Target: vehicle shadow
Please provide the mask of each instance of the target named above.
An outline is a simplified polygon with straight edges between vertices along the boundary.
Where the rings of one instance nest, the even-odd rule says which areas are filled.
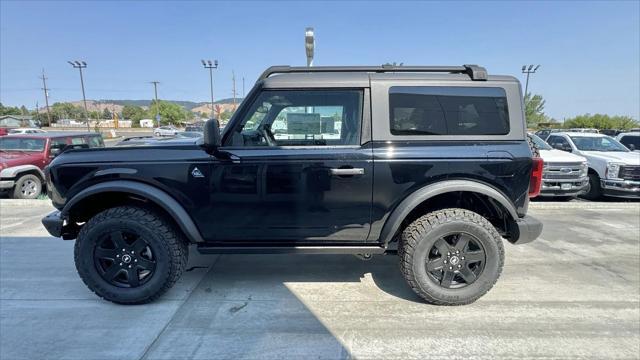
[[[152,303],[140,306],[121,306],[98,298],[83,284],[74,267],[72,241],[62,242],[49,237],[2,236],[0,240],[0,310],[1,320],[0,358],[31,359],[47,354],[53,358],[91,358],[112,359],[135,358],[160,359],[205,358],[353,358],[350,334],[357,333],[360,320],[376,312],[374,303],[419,301],[401,277],[396,256],[375,256],[371,261],[363,261],[351,255],[198,255],[192,251],[187,270],[175,286],[165,295]],[[109,343],[88,329],[100,329],[111,334]]]

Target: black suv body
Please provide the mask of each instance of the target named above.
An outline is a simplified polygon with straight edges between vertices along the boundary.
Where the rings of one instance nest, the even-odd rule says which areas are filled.
[[[488,76],[482,67],[323,67],[311,68],[273,67],[265,71],[220,135],[216,121],[206,122],[204,138],[193,144],[73,150],[58,156],[47,169],[47,189],[57,211],[42,220],[51,235],[76,240],[76,265],[83,280],[96,294],[118,303],[140,303],[155,299],[174,283],[186,265],[187,244],[195,244],[202,253],[352,253],[368,258],[373,254],[400,254],[402,271],[411,287],[427,301],[439,304],[471,303],[489,290],[500,274],[504,256],[502,237],[515,244],[530,242],[540,234],[543,225],[526,214],[529,198],[539,192],[542,161],[533,157],[527,141],[520,84],[513,76]]]

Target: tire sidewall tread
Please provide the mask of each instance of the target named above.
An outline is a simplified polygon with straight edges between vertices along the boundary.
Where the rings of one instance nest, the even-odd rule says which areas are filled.
[[[407,226],[402,233],[399,244],[400,266],[404,277],[413,291],[429,303],[440,305],[462,305],[472,303],[488,292],[498,280],[504,264],[504,249],[501,237],[490,222],[478,214],[468,210],[454,208],[436,211],[425,215],[417,219]],[[482,273],[476,281],[471,284],[459,289],[444,289],[429,279],[426,270],[420,270],[420,266],[424,269],[425,257],[435,241],[442,234],[451,231],[462,231],[470,233],[482,243],[487,259]]]
[[[74,258],[78,274],[89,289],[104,299],[121,304],[139,304],[151,302],[159,297],[175,284],[186,267],[188,258],[188,244],[177,230],[165,219],[149,209],[132,206],[121,206],[105,210],[91,218],[80,230],[74,248]],[[152,278],[147,282],[136,288],[123,288],[110,284],[99,275],[93,259],[93,252],[99,233],[95,233],[108,226],[112,229],[116,229],[121,226],[125,228],[132,225],[140,227],[140,231],[151,235],[145,238],[150,243],[156,260],[156,268]]]

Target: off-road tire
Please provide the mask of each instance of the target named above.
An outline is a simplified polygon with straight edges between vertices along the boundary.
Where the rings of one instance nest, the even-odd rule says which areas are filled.
[[[504,264],[504,250],[501,237],[491,223],[478,214],[468,210],[455,208],[436,211],[425,215],[417,219],[407,226],[402,233],[399,246],[400,264],[403,276],[415,293],[427,302],[436,305],[462,305],[472,303],[488,292],[498,280]],[[458,289],[443,288],[428,275],[425,266],[426,257],[435,242],[444,234],[458,231],[464,232],[474,236],[483,246],[486,256],[484,268],[473,283]]]
[[[600,180],[599,176],[595,173],[588,173],[589,181],[589,186],[588,191],[581,195],[580,196],[585,199],[593,201],[593,200],[597,200],[602,197],[602,189],[600,184]]]
[[[12,198],[17,199],[35,199],[41,194],[42,190],[42,183],[41,179],[37,176],[32,174],[26,174],[19,177],[14,186]],[[32,193],[24,194],[23,191],[23,186],[27,185],[32,184],[35,188]]]
[[[122,206],[108,209],[99,213],[93,217],[81,228],[75,244],[74,257],[77,271],[85,284],[97,295],[112,302],[122,304],[139,304],[151,302],[159,297],[174,285],[186,267],[188,258],[188,245],[182,234],[172,226],[170,222],[158,214],[148,209],[132,206]],[[98,272],[93,253],[99,238],[112,231],[114,229],[134,229],[140,233],[149,244],[156,258],[156,268],[151,278],[145,283],[137,287],[124,288],[113,285],[104,279]]]

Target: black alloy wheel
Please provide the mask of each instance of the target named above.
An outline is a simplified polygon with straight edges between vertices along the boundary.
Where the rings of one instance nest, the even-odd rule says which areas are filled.
[[[137,287],[149,281],[155,272],[156,264],[152,249],[147,241],[139,235],[130,231],[122,231],[116,230],[100,238],[94,250],[94,261],[101,277],[110,284],[120,287]]]
[[[483,271],[486,260],[485,251],[480,241],[471,234],[463,233],[454,233],[440,237],[434,244],[428,254],[425,265],[427,273],[436,283],[445,288],[457,289],[473,284]]]

